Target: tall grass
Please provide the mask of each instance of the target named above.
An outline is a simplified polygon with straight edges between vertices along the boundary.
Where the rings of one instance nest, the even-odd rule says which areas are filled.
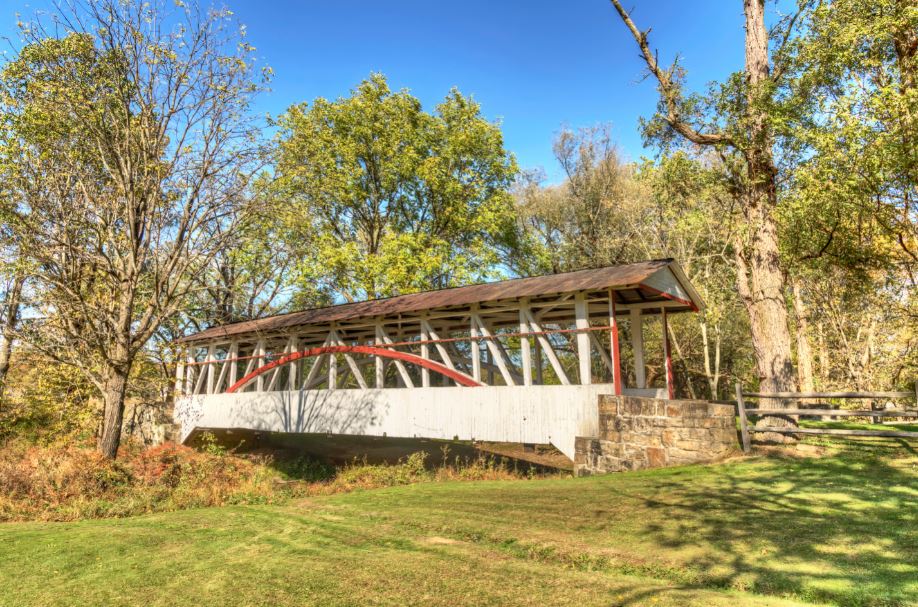
[[[227,452],[206,437],[201,450],[170,444],[147,449],[128,446],[121,451],[116,461],[108,461],[87,446],[51,446],[12,441],[0,446],[0,521],[44,520],[55,521],[128,516],[152,512],[231,504],[277,503],[293,497],[327,494],[416,483],[452,480],[511,480],[533,476],[515,471],[505,460],[491,457],[454,461],[432,469],[426,466],[426,453],[416,453],[395,464],[371,464],[357,460],[338,468],[307,458],[277,461],[267,456],[242,456]]]

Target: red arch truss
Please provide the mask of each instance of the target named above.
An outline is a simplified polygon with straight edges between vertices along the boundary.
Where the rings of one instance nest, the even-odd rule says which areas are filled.
[[[340,345],[336,346],[323,346],[292,353],[262,366],[252,371],[227,389],[227,393],[233,393],[241,389],[257,377],[269,371],[302,358],[306,358],[329,354],[363,354],[403,361],[417,365],[445,376],[464,386],[471,387],[479,387],[484,385],[468,375],[431,360],[409,353],[390,349],[371,346],[353,346]]]

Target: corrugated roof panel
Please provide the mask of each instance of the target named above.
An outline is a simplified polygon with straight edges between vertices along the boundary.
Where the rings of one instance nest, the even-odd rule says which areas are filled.
[[[280,331],[291,327],[389,315],[526,297],[638,285],[660,270],[675,264],[671,258],[542,276],[514,279],[398,296],[382,299],[336,305],[214,327],[181,339],[180,342],[193,342],[249,333],[259,333]]]

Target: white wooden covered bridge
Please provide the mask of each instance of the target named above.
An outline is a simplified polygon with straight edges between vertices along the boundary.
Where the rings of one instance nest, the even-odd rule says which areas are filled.
[[[175,415],[184,442],[197,430],[238,429],[282,433],[496,441],[523,443],[551,443],[572,459],[574,437],[596,435],[598,394],[630,394],[673,398],[674,378],[665,322],[669,314],[702,309],[702,301],[676,262],[666,259],[545,276],[522,278],[313,309],[211,328],[180,340],[188,354],[177,370]],[[660,318],[665,386],[646,386],[643,320],[648,316]],[[621,350],[629,352],[631,385],[624,385]],[[626,320],[630,337],[627,344],[619,344],[619,323]]]

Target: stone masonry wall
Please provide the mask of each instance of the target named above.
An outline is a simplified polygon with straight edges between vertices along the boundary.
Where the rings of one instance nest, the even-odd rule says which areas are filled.
[[[732,406],[693,400],[670,400],[625,396],[599,396],[599,437],[576,437],[575,474],[582,475],[660,467],[718,460],[737,450],[737,441],[734,410]]]

